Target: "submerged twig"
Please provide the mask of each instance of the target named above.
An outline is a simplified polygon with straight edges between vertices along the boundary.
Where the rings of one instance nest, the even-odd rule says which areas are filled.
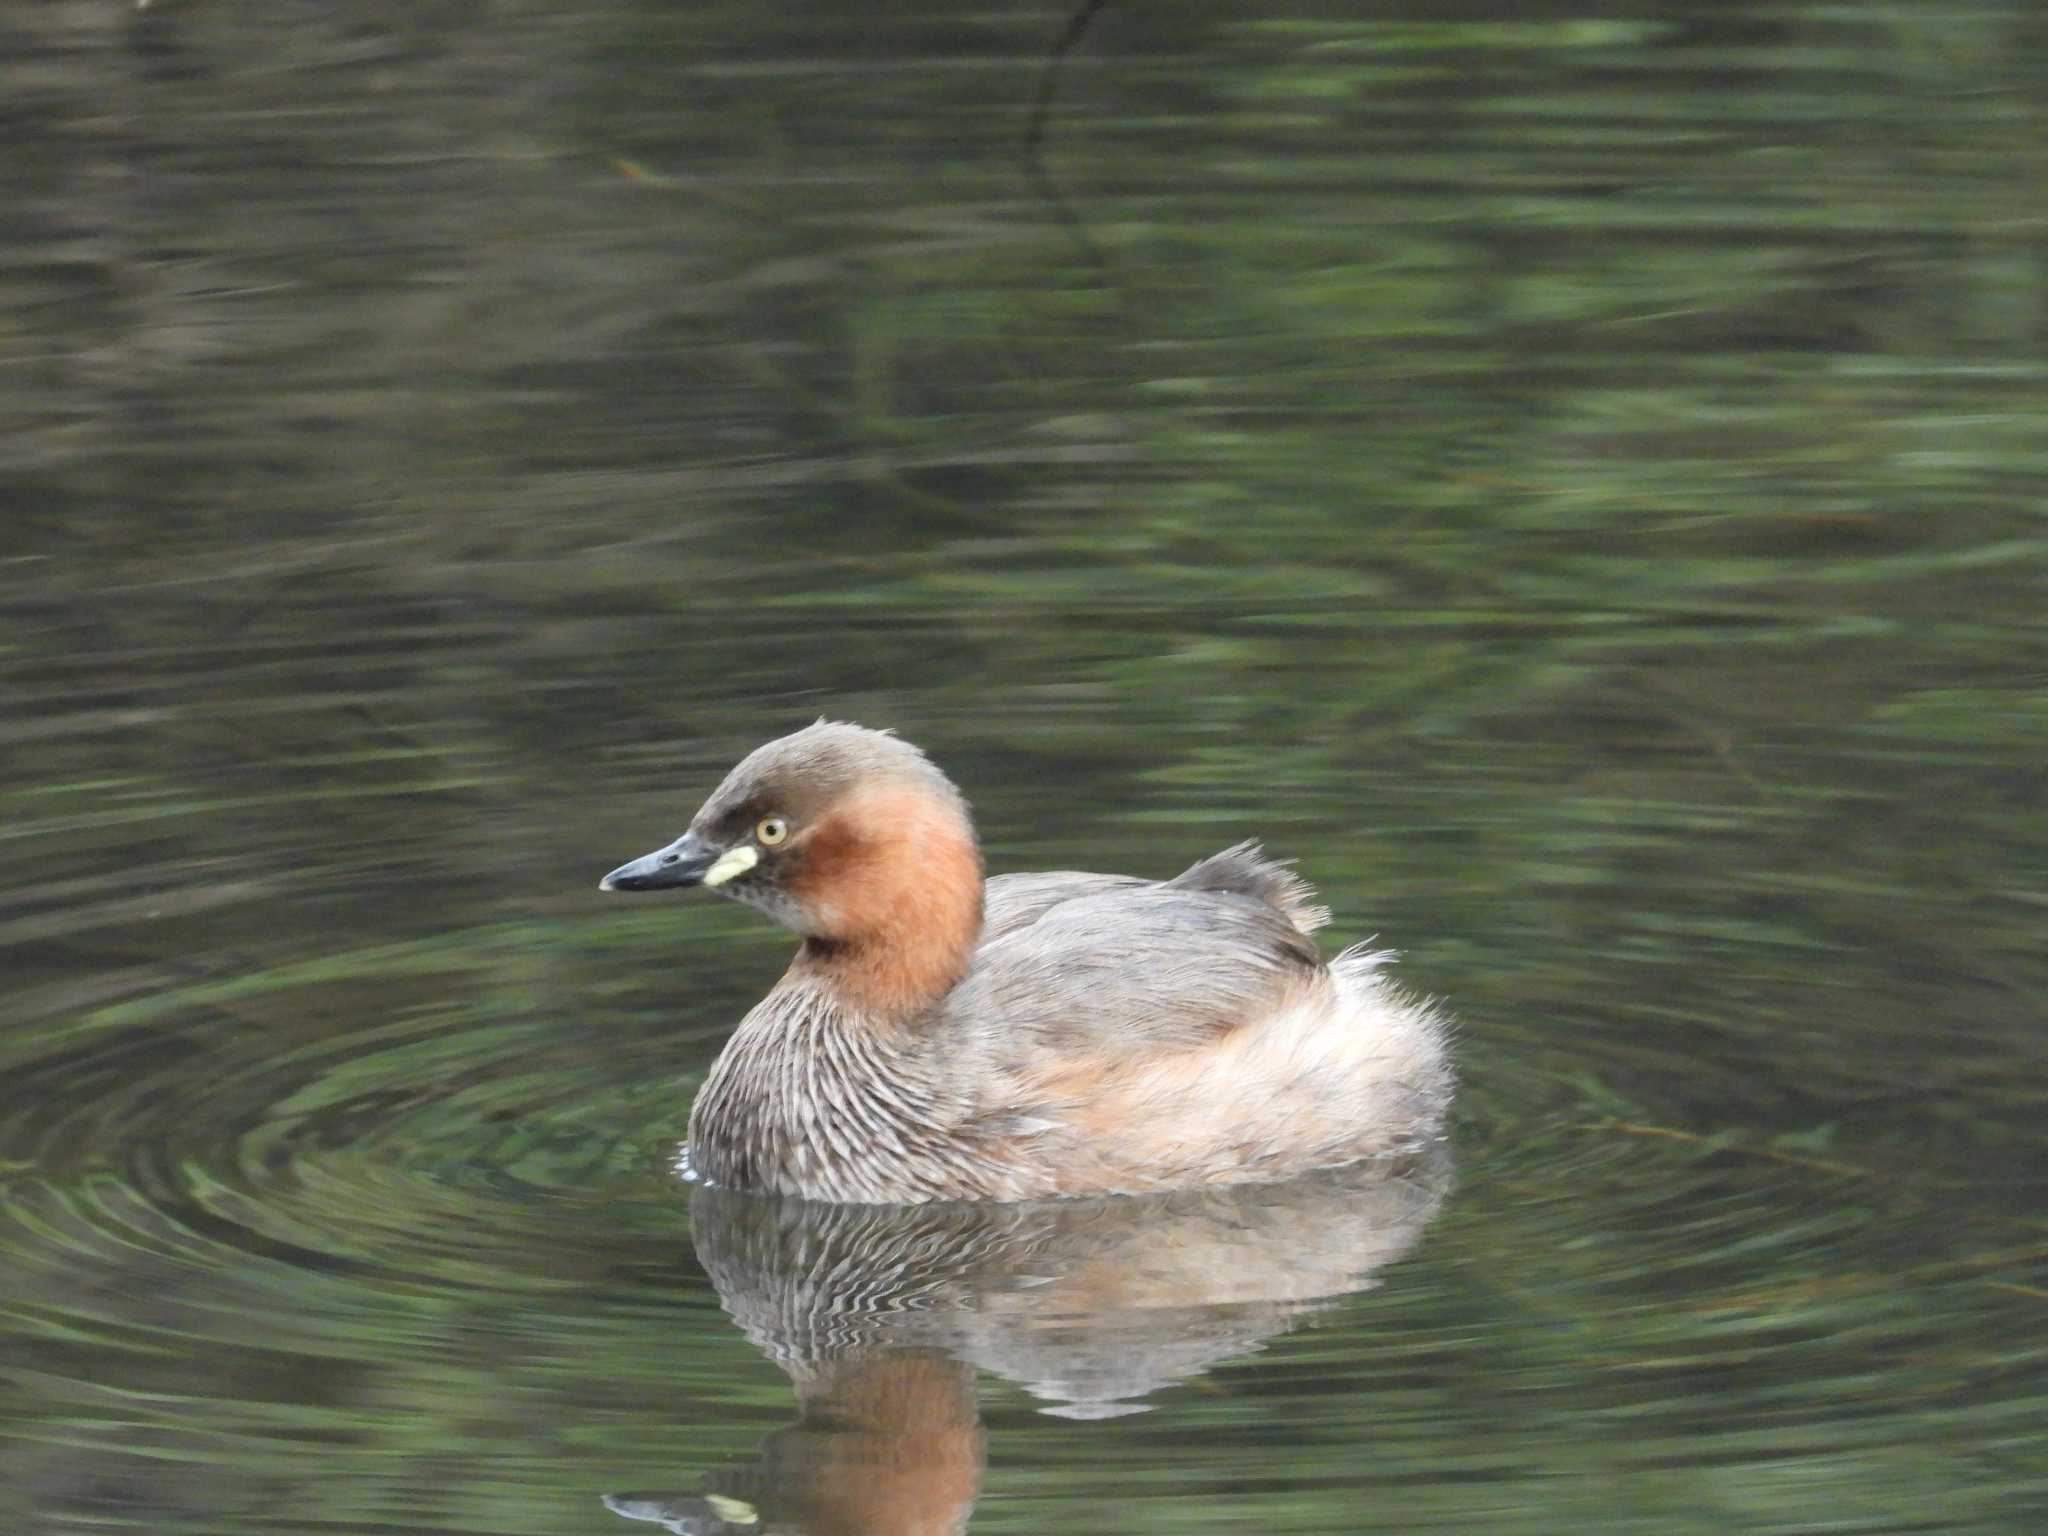
[[[1866,1178],[1872,1176],[1872,1170],[1834,1161],[1789,1153],[1745,1143],[1729,1141],[1680,1129],[1618,1120],[1609,1120],[1586,1128],[1649,1138],[1674,1140],[1717,1151],[1733,1152],[1772,1161],[1850,1177]]]
[[[1060,64],[1085,35],[1097,14],[1108,6],[1111,0],[1083,0],[1049,50],[1041,74],[1039,89],[1028,123],[1025,139],[1025,168],[1042,196],[1049,202],[1088,260],[1107,272],[1109,262],[1090,237],[1077,214],[1046,169],[1042,155],[1046,126],[1056,89]]]

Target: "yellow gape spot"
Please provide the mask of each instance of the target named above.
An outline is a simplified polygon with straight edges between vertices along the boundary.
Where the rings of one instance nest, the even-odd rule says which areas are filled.
[[[717,859],[701,878],[705,887],[716,888],[754,868],[759,860],[759,854],[753,846],[745,844],[731,848]]]

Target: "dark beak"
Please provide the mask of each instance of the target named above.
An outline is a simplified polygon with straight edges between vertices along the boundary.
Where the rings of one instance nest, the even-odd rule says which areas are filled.
[[[637,892],[700,885],[705,873],[726,851],[690,833],[668,846],[629,862],[612,871],[600,881],[599,890],[611,892]]]

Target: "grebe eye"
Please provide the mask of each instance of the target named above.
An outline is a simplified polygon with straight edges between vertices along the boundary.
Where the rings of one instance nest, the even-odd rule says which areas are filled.
[[[770,816],[762,819],[756,824],[755,835],[758,841],[765,846],[773,847],[783,843],[788,835],[789,828],[785,819],[775,816]]]

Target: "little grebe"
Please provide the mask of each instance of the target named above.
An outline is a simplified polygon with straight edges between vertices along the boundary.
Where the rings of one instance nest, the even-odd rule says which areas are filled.
[[[607,874],[601,890],[636,891],[702,885],[765,911],[805,940],[786,974],[738,1026],[697,1098],[688,1123],[693,1169],[715,1184],[834,1201],[881,1203],[1139,1193],[1209,1183],[1264,1181],[1425,1145],[1439,1136],[1453,1087],[1440,1011],[1403,993],[1382,972],[1391,955],[1354,946],[1326,964],[1309,935],[1329,918],[1305,883],[1248,842],[1214,855],[1166,882],[1071,871],[987,878],[966,804],[952,782],[915,747],[887,733],[822,721],[758,748],[733,769],[676,842]]]

